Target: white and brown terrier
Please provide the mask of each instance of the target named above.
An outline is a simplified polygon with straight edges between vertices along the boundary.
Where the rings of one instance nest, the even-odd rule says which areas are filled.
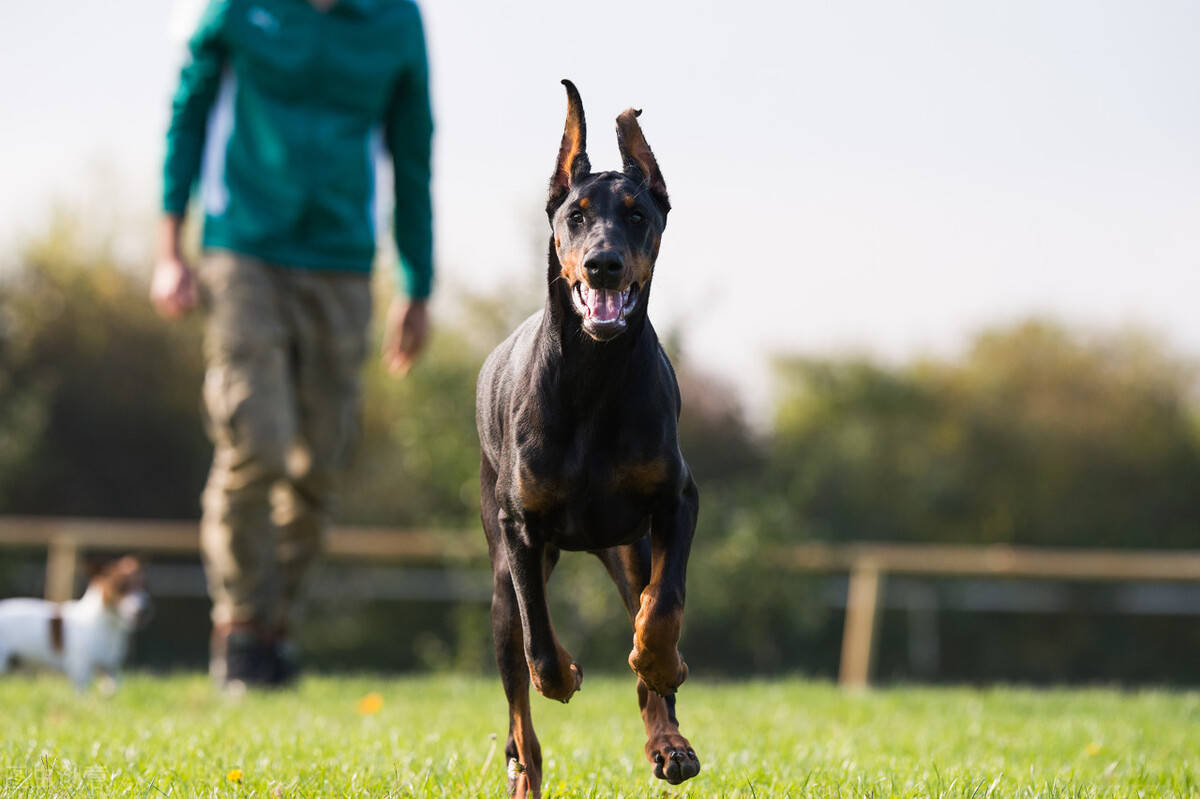
[[[149,618],[151,604],[145,589],[141,562],[136,557],[126,556],[95,569],[82,599],[60,603],[36,599],[17,598],[0,601],[0,674],[10,670],[15,663],[36,668],[49,668],[64,672],[80,690],[86,689],[96,671],[103,671],[107,679],[101,688],[114,690],[118,670],[125,658],[131,633]]]

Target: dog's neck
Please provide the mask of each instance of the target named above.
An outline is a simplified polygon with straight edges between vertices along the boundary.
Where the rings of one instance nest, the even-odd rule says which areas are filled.
[[[80,599],[68,604],[73,605],[71,612],[75,618],[84,619],[100,619],[111,626],[118,627],[122,626],[119,613],[104,601],[103,589],[93,583],[89,585]]]

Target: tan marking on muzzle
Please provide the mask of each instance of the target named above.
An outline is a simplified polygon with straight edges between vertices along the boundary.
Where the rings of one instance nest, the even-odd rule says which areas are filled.
[[[635,283],[645,287],[652,277],[654,260],[643,253],[625,251],[621,254],[624,266],[618,288],[623,291]],[[578,250],[559,254],[562,276],[572,286],[576,283],[581,283],[587,286],[592,286],[587,277],[587,271],[584,265],[584,254]]]
[[[629,255],[626,259],[627,266],[626,270],[629,282],[627,285],[635,282],[644,287],[650,280],[653,274],[654,260],[653,255],[648,256],[642,252]]]
[[[577,282],[582,282],[584,279],[584,274],[581,267],[582,255],[581,251],[573,251],[559,252],[559,258],[561,266],[561,275],[572,286]]]

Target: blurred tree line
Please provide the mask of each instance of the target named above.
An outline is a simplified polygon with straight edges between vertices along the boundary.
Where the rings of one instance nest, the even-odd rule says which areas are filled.
[[[673,346],[684,398],[683,447],[701,486],[701,517],[690,573],[684,652],[696,673],[807,671],[830,674],[836,668],[841,617],[822,592],[823,580],[784,573],[773,566],[776,547],[803,540],[943,542],[1179,549],[1200,545],[1200,431],[1194,366],[1137,331],[1087,335],[1044,320],[983,332],[960,357],[887,365],[864,358],[779,358],[775,416],[762,427],[747,422],[735,392]],[[122,263],[109,242],[92,237],[78,217],[60,212],[50,228],[0,268],[0,514],[195,518],[210,453],[200,415],[200,319],[170,325],[155,317],[147,300],[144,264]],[[456,530],[478,528],[478,454],[473,415],[475,374],[484,356],[520,319],[540,305],[540,285],[510,296],[463,296],[439,318],[431,350],[409,378],[395,381],[369,360],[363,438],[343,499],[343,521]],[[1035,617],[942,613],[942,676],[954,679],[1136,679],[1193,681],[1200,640],[1193,617],[1145,619],[1086,611]],[[308,643],[318,664],[487,668],[491,658],[485,604],[334,602],[315,608]],[[629,642],[628,622],[601,568],[588,557],[564,558],[550,589],[567,645],[589,667],[622,669]],[[905,677],[902,640],[886,646],[905,622],[885,619],[884,675]],[[178,614],[194,621],[196,666],[203,654],[204,602],[198,601]],[[149,643],[149,662],[171,662]]]

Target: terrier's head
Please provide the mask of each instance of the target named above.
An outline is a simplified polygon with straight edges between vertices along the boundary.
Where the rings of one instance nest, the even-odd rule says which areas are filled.
[[[105,608],[116,615],[127,629],[144,625],[151,615],[152,604],[144,586],[143,564],[138,557],[125,556],[92,568],[88,587],[98,590]]]

